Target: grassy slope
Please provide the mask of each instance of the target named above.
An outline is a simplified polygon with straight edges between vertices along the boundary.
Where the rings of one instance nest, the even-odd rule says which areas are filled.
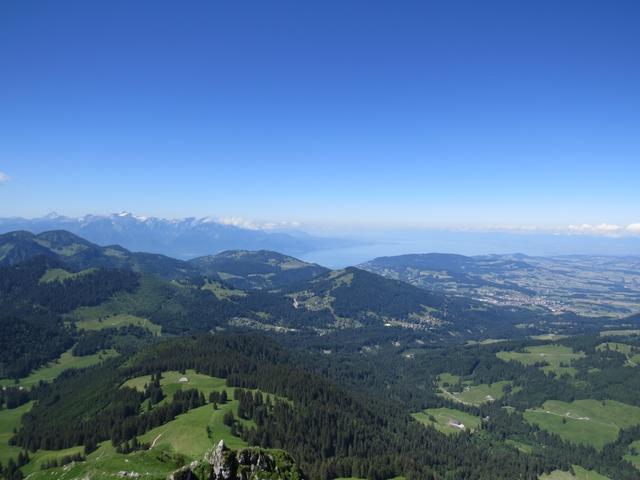
[[[571,442],[590,445],[596,448],[602,448],[605,444],[615,441],[620,429],[640,424],[640,407],[633,406],[613,401],[602,402],[594,400],[579,400],[569,403],[551,400],[544,403],[541,409],[528,410],[523,414],[526,420]]]
[[[608,478],[594,471],[590,471],[576,465],[572,466],[575,475],[569,472],[557,470],[545,475],[542,475],[538,478],[541,480],[609,480]]]
[[[225,388],[226,380],[222,378],[213,377],[197,373],[193,370],[186,370],[184,374],[177,371],[167,371],[162,373],[162,377],[160,384],[167,398],[171,398],[175,392],[179,390],[196,388],[207,396],[214,390],[221,391],[224,389],[228,390],[229,398],[232,398],[233,390]],[[144,391],[144,386],[150,382],[151,376],[149,375],[129,379],[122,385],[130,388],[134,388],[140,391]],[[188,382],[183,383],[178,381],[183,376],[187,378]]]
[[[29,387],[36,384],[40,381],[51,381],[67,369],[78,368],[84,368],[98,363],[103,360],[117,355],[116,351],[111,349],[91,355],[79,357],[73,356],[70,349],[62,354],[58,359],[32,372],[29,376],[19,380],[19,385],[25,387]],[[0,379],[0,386],[14,385],[14,381],[10,379]]]
[[[98,449],[90,454],[86,462],[73,463],[63,467],[44,470],[40,470],[37,464],[31,463],[23,469],[30,480],[50,479],[63,480],[72,480],[84,478],[90,478],[94,480],[104,480],[118,478],[118,473],[123,471],[140,473],[142,478],[147,480],[154,479],[165,479],[168,472],[178,467],[174,459],[166,452],[160,449],[149,451],[140,451],[126,455],[118,454],[108,441],[100,444]]]
[[[4,409],[0,410],[0,463],[1,461],[4,465],[10,457],[15,459],[21,450],[19,447],[8,446],[9,439],[13,436],[13,429],[19,427],[22,415],[30,410],[33,402],[30,402],[14,409]]]
[[[426,425],[433,426],[438,430],[447,434],[456,434],[462,430],[448,424],[452,420],[463,423],[467,429],[473,430],[479,426],[481,422],[479,417],[458,410],[447,408],[431,408],[417,413],[411,414],[416,420]],[[429,418],[431,415],[436,419],[435,423]]]
[[[575,375],[576,369],[570,366],[561,366],[561,364],[568,364],[574,360],[585,356],[583,352],[575,352],[569,347],[551,344],[546,345],[527,347],[524,352],[503,351],[495,353],[501,360],[508,361],[517,361],[525,365],[530,365],[538,363],[548,363],[548,365],[541,368],[546,372],[544,373],[553,372],[559,375],[565,374]]]
[[[96,271],[95,268],[86,269],[76,273],[65,270],[61,268],[51,268],[46,271],[39,280],[40,283],[47,283],[55,281],[62,281],[79,277]]]
[[[156,336],[161,334],[161,327],[144,318],[127,314],[118,314],[106,317],[88,317],[82,320],[76,320],[76,327],[80,330],[100,330],[108,328],[117,328],[129,325],[136,325],[147,329]]]
[[[504,396],[503,387],[512,383],[508,381],[501,381],[490,384],[484,384],[474,385],[469,381],[465,382],[463,390],[459,392],[453,392],[451,387],[460,381],[460,377],[446,372],[438,376],[438,385],[441,390],[441,395],[447,398],[466,404],[478,406],[482,404],[500,399]]]

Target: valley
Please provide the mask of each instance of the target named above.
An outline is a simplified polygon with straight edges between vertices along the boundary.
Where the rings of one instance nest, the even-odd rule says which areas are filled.
[[[621,318],[640,312],[640,257],[612,257],[577,255],[573,256],[537,257],[522,255],[491,255],[471,257],[442,254],[425,254],[421,255],[402,255],[394,257],[381,257],[362,264],[360,268],[391,278],[403,280],[413,285],[454,295],[471,297],[488,304],[527,308],[555,313],[570,312],[587,316]]]

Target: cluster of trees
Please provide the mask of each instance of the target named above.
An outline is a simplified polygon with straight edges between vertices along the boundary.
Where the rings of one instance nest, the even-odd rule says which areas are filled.
[[[20,452],[18,455],[17,460],[10,458],[5,467],[0,461],[0,478],[7,480],[22,480],[24,476],[20,468],[28,463],[30,459],[28,452]]]
[[[124,442],[120,443],[116,448],[116,453],[127,454],[135,451],[142,450],[148,450],[151,444],[147,442],[143,443],[140,442],[137,437],[133,437],[131,440]]]
[[[15,386],[6,387],[0,388],[0,410],[4,408],[11,409],[16,408],[28,402],[31,397],[29,391],[19,387]]]

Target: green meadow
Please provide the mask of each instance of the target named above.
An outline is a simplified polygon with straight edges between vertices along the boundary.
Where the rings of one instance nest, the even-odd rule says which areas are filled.
[[[26,377],[19,380],[18,385],[27,388],[32,386],[42,381],[48,382],[53,380],[64,371],[68,369],[72,369],[85,368],[96,364],[104,360],[118,355],[116,351],[111,349],[91,355],[77,357],[72,354],[70,349],[62,354],[59,358],[36,370]],[[6,386],[15,384],[14,380],[5,378],[0,380],[0,386]]]
[[[64,280],[77,278],[90,273],[91,273],[97,270],[94,268],[87,269],[79,272],[70,272],[61,268],[51,268],[46,271],[39,280],[40,283],[48,283],[56,281],[63,282]]]
[[[4,465],[10,457],[15,459],[21,450],[19,447],[10,446],[9,441],[13,434],[14,428],[18,428],[20,425],[22,415],[30,410],[33,402],[30,402],[14,409],[0,409],[0,463],[1,461]]]
[[[572,465],[572,472],[556,470],[548,474],[541,475],[538,480],[609,480],[609,478],[594,471],[587,470],[577,465]]]
[[[148,451],[138,451],[125,455],[117,453],[109,441],[99,443],[99,448],[90,454],[85,462],[74,462],[63,467],[41,470],[37,462],[31,462],[23,469],[30,480],[70,480],[81,479],[106,480],[121,477],[123,472],[133,472],[142,473],[141,478],[150,479],[164,479],[170,471],[178,468],[178,464],[173,456],[165,450],[159,448]],[[60,454],[60,458],[65,451],[55,452]],[[40,455],[37,451],[35,455]]]
[[[207,279],[205,283],[202,287],[202,290],[206,290],[210,291],[219,299],[226,299],[234,297],[244,297],[247,295],[244,291],[228,287],[218,282],[214,282]]]
[[[479,427],[481,421],[479,417],[459,410],[448,408],[433,408],[426,409],[421,412],[411,414],[416,420],[425,425],[432,426],[441,432],[448,434],[455,434],[465,430],[473,430]],[[456,423],[463,424],[464,428],[453,425]]]
[[[225,379],[217,377],[213,377],[195,372],[194,370],[186,370],[185,373],[174,371],[167,371],[162,373],[162,377],[160,383],[162,390],[166,397],[165,400],[172,397],[177,390],[197,389],[207,396],[214,390],[218,391],[227,390],[228,397],[232,399],[233,389],[227,388]],[[146,375],[127,380],[122,386],[136,389],[143,392],[145,386],[151,381],[151,375]],[[180,378],[186,378],[187,382],[180,382]]]
[[[75,322],[77,330],[87,330],[91,331],[96,330],[100,330],[108,328],[117,328],[132,325],[140,326],[148,330],[157,336],[161,334],[161,326],[153,323],[148,319],[128,314],[117,314],[104,317],[100,317],[86,318]]]
[[[572,361],[586,356],[583,352],[575,352],[569,347],[553,344],[546,345],[526,347],[524,352],[506,351],[501,351],[496,353],[497,357],[504,361],[516,361],[526,365],[531,365],[539,363],[543,363],[547,364],[541,369],[546,373],[553,372],[558,375],[568,374],[574,376],[577,370],[569,365]]]
[[[462,403],[477,406],[500,399],[504,396],[504,387],[512,383],[508,381],[501,381],[490,384],[483,384],[475,385],[470,381],[465,381],[460,384],[460,377],[447,372],[438,376],[438,385],[441,391],[439,395]]]
[[[600,449],[608,443],[615,441],[621,428],[627,428],[640,424],[640,407],[629,405],[614,401],[579,400],[569,403],[551,400],[544,403],[542,408],[526,410],[523,417],[529,422],[536,425],[545,430],[557,434],[563,439],[572,443],[588,445]]]

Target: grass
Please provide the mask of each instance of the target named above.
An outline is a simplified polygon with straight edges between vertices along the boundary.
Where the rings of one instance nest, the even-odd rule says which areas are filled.
[[[529,454],[533,452],[535,448],[531,445],[526,443],[511,439],[507,439],[505,442],[506,444],[511,446],[523,453]]]
[[[553,344],[546,345],[526,347],[524,352],[506,351],[501,351],[496,353],[497,357],[504,361],[516,361],[525,365],[531,365],[539,363],[547,363],[541,369],[546,373],[553,372],[558,375],[567,374],[573,376],[576,374],[577,370],[569,365],[572,361],[586,356],[583,352],[575,352],[569,347]]]
[[[96,330],[100,330],[108,328],[117,328],[129,325],[136,325],[145,328],[158,337],[161,333],[161,326],[155,324],[145,318],[127,314],[116,314],[105,317],[94,317],[76,321],[76,327],[80,330],[88,330],[92,331]]]
[[[614,401],[579,400],[569,403],[551,400],[544,403],[543,407],[539,409],[531,409],[524,412],[524,418],[529,422],[536,425],[545,430],[557,434],[563,439],[572,443],[589,445],[599,449],[605,445],[616,440],[621,428],[627,428],[640,424],[640,407],[633,406]]]
[[[222,439],[231,448],[240,448],[247,445],[244,441],[232,435],[229,427],[223,424],[224,413],[231,410],[237,411],[238,401],[233,401],[221,406],[218,410],[214,410],[211,404],[207,404],[180,415],[170,422],[149,431],[140,437],[140,441],[152,443],[156,442],[154,447],[161,448],[165,447],[175,453],[180,453],[191,459],[201,458],[204,453]],[[208,433],[207,426],[211,432],[211,437]]]
[[[22,415],[30,410],[33,402],[30,402],[14,409],[0,409],[0,461],[5,465],[9,458],[16,458],[22,449],[19,447],[10,446],[8,443],[13,434],[14,428],[18,428],[20,425]]]
[[[186,370],[184,374],[177,371],[167,371],[162,373],[162,377],[160,383],[162,389],[166,396],[165,400],[171,398],[176,391],[184,389],[197,389],[205,394],[206,398],[213,390],[220,391],[226,388],[229,398],[233,398],[233,389],[227,389],[225,379],[197,373],[193,370]],[[143,391],[145,385],[149,383],[151,379],[151,375],[147,375],[127,380],[122,386]],[[178,380],[183,377],[187,377],[188,381],[183,383]]]
[[[95,268],[86,269],[76,273],[65,270],[61,268],[53,268],[47,270],[42,276],[39,280],[39,283],[48,283],[56,281],[61,282],[68,279],[73,279],[96,271]]]
[[[180,466],[168,451],[159,448],[148,451],[140,451],[125,455],[116,453],[110,442],[106,441],[100,444],[98,449],[89,455],[86,462],[73,463],[63,467],[44,470],[40,470],[38,464],[31,462],[22,469],[30,480],[72,480],[79,479],[106,480],[120,477],[119,472],[136,472],[141,474],[140,478],[149,479],[165,479],[168,473]]]
[[[541,475],[538,480],[609,480],[608,477],[602,475],[594,471],[587,470],[577,465],[572,466],[573,473],[564,471],[556,470],[548,474]]]
[[[480,341],[472,340],[467,341],[465,345],[489,345],[493,344],[507,341],[507,339],[501,339],[489,338]]]
[[[235,297],[244,297],[247,295],[244,291],[227,287],[218,282],[214,282],[207,280],[203,286],[202,285],[202,290],[208,290],[212,292],[218,299],[227,299]]]
[[[504,396],[504,387],[512,383],[508,381],[501,381],[490,384],[485,384],[473,385],[471,381],[462,382],[462,390],[453,392],[451,387],[460,383],[460,377],[447,372],[439,375],[438,380],[438,385],[441,391],[440,395],[461,403],[477,406],[500,399]]]
[[[30,452],[30,462],[21,469],[26,476],[36,471],[41,471],[41,464],[54,460],[59,460],[66,456],[84,452],[84,446],[75,446],[66,449],[53,451],[47,450],[39,450],[36,452]]]
[[[464,424],[466,430],[474,430],[479,427],[481,421],[479,417],[459,410],[448,408],[431,408],[411,415],[421,423],[428,426],[432,426],[443,433],[450,434],[455,434],[460,433],[462,429],[452,425],[451,422],[458,422]]]
[[[535,340],[546,341],[554,341],[569,337],[567,335],[551,333],[547,333],[549,334],[533,335],[529,337]]]
[[[500,381],[492,384],[468,385],[464,387],[462,392],[448,393],[447,397],[451,398],[462,403],[478,406],[482,404],[498,400],[504,396],[504,387],[512,383],[508,381]]]
[[[107,358],[113,357],[118,355],[116,351],[111,349],[91,355],[78,357],[73,356],[70,349],[62,354],[59,358],[36,370],[26,377],[19,380],[18,385],[27,388],[37,384],[41,381],[49,382],[53,380],[65,370],[76,368],[83,368],[94,365]],[[0,379],[0,386],[7,386],[16,383],[11,379]]]

